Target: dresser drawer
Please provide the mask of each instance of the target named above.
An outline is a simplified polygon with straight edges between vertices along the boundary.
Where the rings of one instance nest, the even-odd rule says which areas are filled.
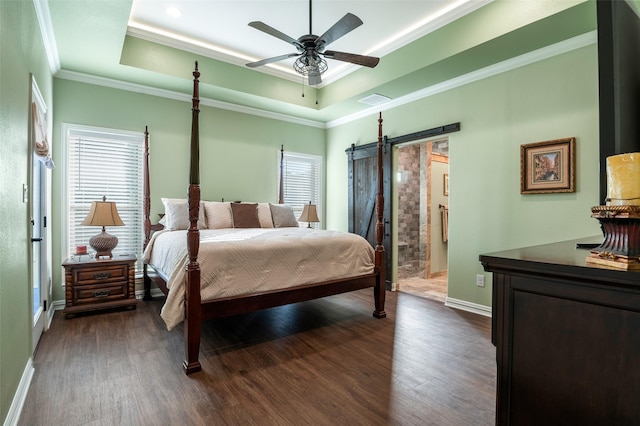
[[[88,303],[92,303],[115,300],[124,299],[128,297],[127,284],[129,283],[125,282],[113,283],[98,285],[87,285],[74,288],[74,304]]]
[[[109,265],[108,267],[100,266],[90,268],[74,269],[74,285],[79,286],[101,284],[112,282],[128,281],[129,268],[127,264],[121,264],[119,265]]]

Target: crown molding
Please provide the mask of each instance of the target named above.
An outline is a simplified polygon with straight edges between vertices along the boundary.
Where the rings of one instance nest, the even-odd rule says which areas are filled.
[[[235,65],[244,67],[246,63],[256,60],[256,58],[250,58],[238,52],[226,50],[210,44],[173,33],[169,33],[159,29],[136,22],[130,21],[127,30],[127,35],[151,42],[218,60]],[[495,0],[460,0],[439,15],[428,18],[413,29],[409,29],[404,33],[393,39],[373,48],[364,54],[382,57],[428,34],[437,30],[490,3]],[[322,75],[322,83],[316,88],[322,88],[358,70],[360,66],[344,63],[337,63]],[[256,71],[295,82],[300,81],[300,75],[288,67],[274,63],[261,67]]]
[[[245,57],[238,53],[230,52],[225,53],[214,46],[210,45],[173,34],[171,35],[161,33],[160,31],[150,27],[136,26],[136,23],[130,23],[127,30],[127,35],[136,38],[169,47],[195,54],[241,67],[245,67],[246,63],[256,60],[256,58]],[[255,71],[270,75],[297,83],[301,81],[301,75],[295,72],[292,68],[283,66],[276,63],[272,63],[261,67]],[[360,67],[356,65],[351,65],[339,64],[322,75],[323,79],[322,83],[314,87],[321,88],[353,72],[357,71]]]
[[[300,118],[285,114],[272,112],[257,108],[239,105],[201,97],[201,104],[216,108],[313,127],[325,129],[340,126],[369,116],[377,112],[389,110],[468,84],[531,64],[568,52],[597,43],[597,31],[593,31],[581,35],[472,72],[428,87],[398,98],[381,105],[369,108],[326,123],[319,121]],[[55,76],[59,78],[160,97],[186,102],[191,102],[191,96],[183,93],[132,83],[65,70],[60,70]]]
[[[494,1],[495,0],[461,0],[447,11],[438,16],[432,18],[427,22],[418,26],[417,29],[407,31],[406,33],[380,46],[375,47],[371,50],[362,54],[376,56],[381,58],[457,20]],[[323,74],[323,82],[317,87],[321,88],[338,80],[358,70],[360,67],[345,65],[336,66],[326,77]]]
[[[437,16],[429,17],[426,22],[419,24],[416,29],[407,31],[406,33],[370,52],[364,53],[377,55],[381,57],[393,52],[431,33],[452,23],[484,6],[493,2],[495,0],[461,0],[449,7],[449,9]]]
[[[39,27],[46,53],[49,65],[52,75],[55,75],[61,68],[54,32],[47,0],[33,0],[33,2]]]
[[[255,60],[247,57],[244,57],[238,53],[230,52],[226,53],[219,49],[215,46],[184,37],[173,34],[164,34],[154,28],[150,27],[136,26],[137,24],[129,22],[126,34],[132,37],[180,50],[217,60],[234,65],[244,67],[246,63]],[[297,81],[300,76],[293,71],[277,65],[272,65],[264,68],[265,73],[293,81]]]
[[[122,90],[154,96],[191,103],[192,99],[191,95],[168,90],[155,88],[150,86],[91,75],[62,69],[54,76],[58,78]],[[200,104],[211,107],[272,119],[318,128],[326,128],[323,122],[296,117],[285,114],[268,111],[261,109],[200,97]]]
[[[369,108],[353,114],[328,122],[325,127],[330,128],[342,125],[371,115],[378,112],[392,109],[407,104],[468,84],[531,64],[597,43],[597,31],[590,32],[547,46],[501,62],[428,87],[398,98],[378,106]]]

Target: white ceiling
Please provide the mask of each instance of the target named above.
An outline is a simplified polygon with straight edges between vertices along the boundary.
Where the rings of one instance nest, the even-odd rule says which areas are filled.
[[[128,34],[186,50],[204,52],[210,57],[237,65],[290,53],[297,53],[293,45],[248,26],[250,21],[260,21],[296,39],[309,33],[309,2],[305,0],[283,0],[279,1],[259,0],[134,0],[128,25]],[[354,0],[350,1],[316,0],[312,6],[312,29],[314,35],[321,35],[348,12],[357,16],[365,23],[331,44],[330,50],[381,57],[486,4],[492,0],[423,0],[419,1],[391,0]],[[293,58],[257,68],[255,70],[298,81],[300,77],[292,69]],[[329,84],[360,67],[328,59],[329,69],[323,76],[323,85]],[[181,17],[171,18],[166,12],[170,6],[181,11]]]

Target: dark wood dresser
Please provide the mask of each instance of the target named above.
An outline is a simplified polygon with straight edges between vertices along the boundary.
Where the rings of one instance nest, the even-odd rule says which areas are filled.
[[[602,243],[602,236],[584,239],[481,255],[480,260],[485,270],[493,273],[492,316],[492,343],[496,346],[497,374],[496,425],[640,425],[640,272],[587,267],[585,263],[589,250],[575,248],[577,243]]]
[[[102,309],[125,307],[135,309],[137,302],[135,295],[135,256],[116,256],[112,259],[104,260],[96,260],[88,257],[84,258],[79,257],[68,259],[62,264],[65,269],[65,300],[66,304],[63,312],[68,319],[77,313]]]

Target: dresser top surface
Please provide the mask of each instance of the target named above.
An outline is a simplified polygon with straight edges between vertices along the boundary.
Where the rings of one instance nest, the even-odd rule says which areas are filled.
[[[508,250],[480,255],[479,260],[488,272],[503,272],[507,271],[539,274],[548,273],[576,277],[580,276],[611,281],[617,281],[640,287],[640,271],[629,271],[607,267],[587,264],[586,260],[590,253],[590,249],[577,248],[577,244],[600,244],[603,240],[603,236],[596,236],[542,245]]]

